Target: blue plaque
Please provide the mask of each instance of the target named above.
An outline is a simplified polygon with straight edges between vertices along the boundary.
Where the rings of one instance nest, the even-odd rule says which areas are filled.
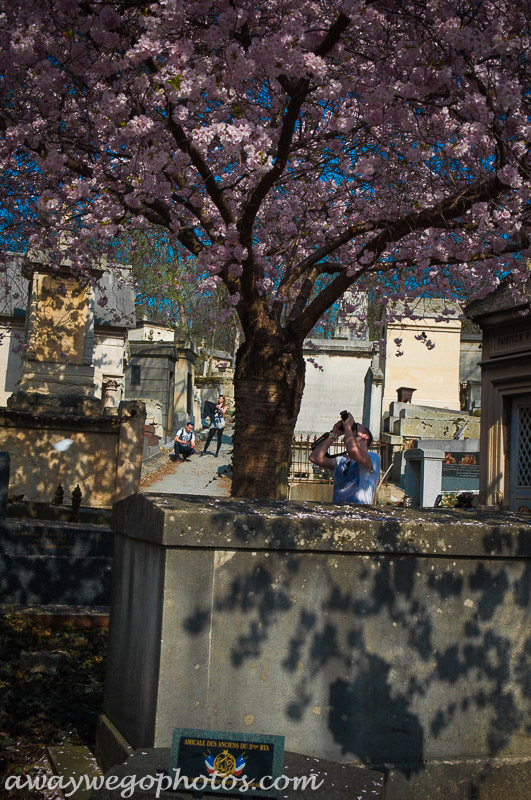
[[[284,753],[284,736],[175,728],[173,734],[169,773],[174,779],[173,790],[243,795],[251,791],[253,797],[280,797],[281,790],[274,787],[274,781],[282,776]]]

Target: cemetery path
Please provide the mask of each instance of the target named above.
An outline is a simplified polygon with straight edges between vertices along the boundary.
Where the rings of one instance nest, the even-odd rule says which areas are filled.
[[[216,444],[212,442],[205,456],[200,456],[204,446],[204,437],[196,443],[197,454],[191,457],[190,461],[180,461],[172,465],[172,469],[158,479],[151,482],[141,488],[142,492],[158,493],[204,495],[219,497],[230,497],[231,481],[227,474],[230,464],[232,453],[232,428],[228,424],[223,433],[221,450],[218,458],[214,456]]]

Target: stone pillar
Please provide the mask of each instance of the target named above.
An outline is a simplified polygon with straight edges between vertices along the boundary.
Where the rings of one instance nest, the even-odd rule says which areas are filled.
[[[58,396],[71,395],[88,398],[96,398],[97,387],[94,380],[93,352],[94,340],[94,293],[90,282],[84,283],[65,272],[48,269],[45,264],[32,264],[26,273],[31,282],[29,296],[27,323],[27,346],[23,361],[22,373],[12,397],[12,405],[16,405],[18,394],[33,393]]]
[[[442,480],[442,464],[445,453],[441,450],[426,450],[418,448],[405,451],[406,467],[405,492],[412,498],[412,507],[433,507],[436,499],[441,490]]]
[[[144,403],[140,401],[121,401],[118,411],[120,422],[120,428],[116,466],[114,493],[114,502],[121,500],[138,491],[141,476],[144,429],[146,417],[146,409]]]
[[[6,518],[10,471],[10,456],[8,452],[0,452],[0,525],[4,523]]]
[[[365,389],[362,422],[371,432],[375,441],[380,440],[382,411],[382,400],[384,375],[379,366],[379,353],[376,341],[373,345],[372,363],[365,376]]]

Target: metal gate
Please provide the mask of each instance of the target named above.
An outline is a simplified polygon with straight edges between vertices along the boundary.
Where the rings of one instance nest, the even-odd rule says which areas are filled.
[[[527,512],[531,512],[531,395],[513,399],[511,421],[511,448],[510,471],[510,510]]]
[[[333,475],[332,471],[318,467],[309,461],[312,446],[318,436],[313,435],[299,435],[299,437],[293,437],[291,452],[291,461],[289,475],[289,483],[333,483]],[[331,444],[328,451],[332,457],[346,451],[342,438]],[[385,445],[380,442],[374,442],[371,449],[382,456]]]

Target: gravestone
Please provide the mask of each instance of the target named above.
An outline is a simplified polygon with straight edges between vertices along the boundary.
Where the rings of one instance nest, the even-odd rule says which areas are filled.
[[[285,800],[303,800],[308,797],[314,800],[353,800],[358,797],[367,800],[384,800],[384,776],[382,772],[348,764],[343,764],[286,751],[283,767],[283,776],[290,779],[307,777],[313,780],[315,788],[297,789],[291,780],[278,794]],[[206,800],[215,797],[219,792],[206,794],[167,788],[174,785],[168,773],[170,762],[170,748],[143,748],[135,751],[125,764],[116,766],[106,773],[103,786],[94,792],[91,800],[122,800],[124,788],[134,786],[130,795],[132,800],[193,800],[194,796],[201,796]],[[232,796],[253,797],[259,793],[251,790],[245,793],[236,791]]]
[[[402,452],[406,466],[405,485],[407,494],[412,497],[414,506],[431,506],[442,492],[477,492],[479,487],[479,439],[474,439],[419,439],[417,449]]]
[[[442,491],[461,492],[468,492],[472,491],[477,492],[479,489],[479,452],[459,453],[449,451],[445,453],[442,465]]]
[[[26,501],[52,501],[58,484],[62,485],[68,498],[78,484],[83,496],[83,504],[94,507],[110,507],[114,501],[137,490],[140,482],[145,413],[145,407],[138,401],[121,402],[119,408],[105,414],[94,378],[94,313],[95,291],[91,283],[72,277],[66,268],[55,271],[43,263],[30,263],[26,273],[31,281],[27,319],[27,347],[24,355],[22,371],[15,390],[7,401],[7,408],[0,409],[0,429],[3,442],[11,457],[11,486],[14,493],[22,495]],[[66,441],[72,445],[60,448]]]
[[[405,492],[412,500],[412,507],[432,507],[441,489],[442,473],[442,463],[444,456],[444,451],[433,449],[415,448],[405,452],[406,465]]]
[[[104,704],[97,740],[97,757],[108,770],[118,747],[140,749],[139,760],[146,748],[169,747],[175,727],[284,735],[287,749],[318,758],[393,770],[401,794],[386,794],[386,800],[456,797],[500,800],[500,786],[511,786],[511,800],[527,800],[529,786],[522,777],[531,762],[531,744],[527,730],[531,709],[527,673],[527,629],[531,603],[528,577],[531,554],[531,521],[520,515],[433,509],[422,510],[321,506],[317,504],[250,501],[142,493],[114,505],[112,526],[115,533],[110,631]]]
[[[0,526],[5,522],[9,487],[10,469],[10,456],[8,452],[0,452]]]

